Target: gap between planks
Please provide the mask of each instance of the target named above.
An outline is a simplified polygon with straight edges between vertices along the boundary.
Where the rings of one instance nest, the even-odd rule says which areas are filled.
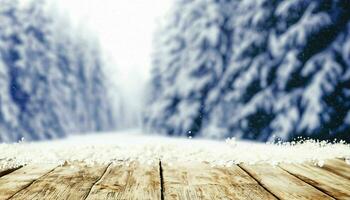
[[[84,198],[83,196],[83,199],[86,200],[90,194],[93,188],[103,177],[103,175],[104,177],[108,169],[112,164],[113,163],[109,163],[106,168],[104,172],[102,174],[100,178],[92,185],[87,194]]]
[[[337,199],[350,199],[350,183],[349,179],[332,172],[326,169],[321,168],[316,166],[314,166],[310,164],[280,164],[281,168],[290,174],[311,185],[321,191]]]
[[[23,199],[82,199],[86,194],[89,190],[92,184],[99,178],[103,171],[104,171],[105,167],[101,166],[94,168],[78,163],[72,163],[71,165],[67,165],[59,166],[45,175],[35,180],[32,184],[16,193],[12,198],[20,200]]]
[[[212,166],[208,163],[183,163],[179,164],[168,163],[162,164],[164,181],[164,193],[165,199],[178,199],[191,200],[198,199],[196,200],[205,199],[279,199],[264,188],[248,174],[246,172],[236,165],[229,167]]]
[[[277,166],[266,165],[262,164],[252,165],[240,164],[239,166],[247,173],[258,182],[267,190],[276,196],[280,199],[284,199],[286,200],[290,199],[307,200],[311,200],[316,199],[321,200],[330,199],[334,199],[334,198],[319,190],[313,186],[306,182],[292,175],[281,168]]]
[[[6,199],[10,199],[18,193],[30,186],[38,179],[39,179],[45,176],[57,168],[57,165],[46,165],[45,164],[44,169],[32,164],[33,165],[27,165],[5,176],[0,179],[0,198]]]
[[[160,190],[161,200],[164,200],[164,179],[163,174],[162,163],[160,159],[159,161],[159,170],[160,186]]]
[[[23,166],[17,166],[19,167],[12,168],[0,169],[0,179],[3,175],[4,176],[13,172],[21,168]]]
[[[240,168],[252,178],[263,188],[277,199],[281,199],[277,196],[276,195],[276,194],[269,189],[270,188],[264,186],[264,184],[263,184],[256,178],[250,173],[249,172],[249,171],[245,169],[245,168],[238,164],[237,166]]]
[[[161,185],[159,168],[160,168],[159,162],[156,163],[143,165],[137,162],[132,162],[127,164],[123,163],[114,163],[106,170],[105,175],[102,176],[100,180],[95,183],[92,187],[89,194],[85,200],[104,199],[161,199]]]

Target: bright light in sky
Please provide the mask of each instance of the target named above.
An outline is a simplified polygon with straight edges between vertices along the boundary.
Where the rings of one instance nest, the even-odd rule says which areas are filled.
[[[144,84],[149,76],[152,47],[152,40],[153,32],[156,26],[156,19],[164,15],[169,7],[171,0],[154,0],[150,1],[142,0],[56,0],[55,3],[65,15],[69,15],[74,25],[81,25],[90,29],[95,32],[101,43],[102,47],[109,57],[111,57],[115,64],[110,66],[109,73],[112,77],[113,81],[122,88],[125,95],[139,100]],[[131,106],[140,106],[139,101],[133,101]]]

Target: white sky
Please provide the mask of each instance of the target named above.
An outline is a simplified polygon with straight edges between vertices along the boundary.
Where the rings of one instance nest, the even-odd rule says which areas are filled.
[[[142,93],[142,87],[149,76],[150,66],[150,56],[152,49],[152,37],[156,24],[156,20],[165,14],[169,7],[172,0],[153,0],[149,1],[143,0],[56,0],[55,5],[60,7],[60,12],[71,17],[73,24],[82,25],[96,33],[101,43],[102,47],[115,64],[111,65],[109,71],[109,75],[114,79],[115,83],[122,87],[124,94],[129,97],[133,97],[136,100],[128,103],[139,105],[141,99],[138,95]]]

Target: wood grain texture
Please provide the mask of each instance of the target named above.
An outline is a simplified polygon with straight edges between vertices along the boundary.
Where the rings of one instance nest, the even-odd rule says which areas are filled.
[[[240,168],[237,166],[229,167],[212,167],[204,163],[199,164],[190,164],[174,165],[162,164],[163,171],[164,187],[164,199],[179,199],[183,200],[208,199],[277,199],[261,186],[251,177]]]
[[[21,168],[7,175],[0,178],[0,199],[5,199],[9,198],[15,194],[22,189],[26,187],[36,180],[37,179],[48,173],[56,167],[58,165],[49,165],[45,164],[47,165],[29,165]]]
[[[350,181],[347,179],[338,175],[331,173],[326,170],[319,168],[310,164],[281,164],[280,167],[302,180],[310,184],[331,196],[337,199],[350,199]]]
[[[349,179],[350,179],[350,165],[345,162],[344,160],[336,159],[332,159],[330,160],[326,160],[323,166],[321,167],[320,168],[336,174],[346,178]]]
[[[270,165],[249,165],[243,164],[239,166],[242,168],[258,181],[262,185],[268,190],[280,199],[289,200],[312,200],[316,199],[320,200],[331,199],[335,199],[324,193],[312,186],[302,181],[294,176],[290,174],[278,167],[274,167]]]
[[[138,199],[142,200],[153,199],[161,199],[161,193],[160,176],[159,167],[158,163],[150,165],[141,165],[136,162],[132,162],[129,166],[120,164],[114,164],[109,167],[104,175],[93,187],[87,199],[91,200],[114,199],[131,199],[129,200]]]
[[[327,160],[322,168],[308,164],[281,164],[279,168],[268,165],[250,165],[242,164],[238,166],[226,167],[212,167],[207,163],[186,163],[170,165],[166,163],[149,165],[144,165],[134,162],[129,165],[119,163],[111,165],[101,165],[87,166],[81,163],[68,164],[63,166],[49,165],[45,164],[25,166],[6,175],[0,177],[0,199],[86,199],[91,200],[98,199],[139,199],[143,200],[152,199],[246,199],[315,199],[319,200],[326,199],[350,199],[350,185],[349,174],[350,166],[340,159]]]
[[[54,170],[43,177],[39,178],[30,185],[19,192],[10,199],[16,199],[20,200],[25,199],[50,199],[54,200],[59,199],[84,199],[89,192],[94,183],[101,177],[105,170],[107,166],[97,165],[92,167],[81,164],[74,164],[70,165],[66,165],[58,167]]]

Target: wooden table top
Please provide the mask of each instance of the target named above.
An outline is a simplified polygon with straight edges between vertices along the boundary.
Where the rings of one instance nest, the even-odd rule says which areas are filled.
[[[145,166],[134,161],[128,165],[120,163],[88,166],[82,163],[71,163],[60,166],[49,164],[33,164],[13,169],[0,169],[0,200],[7,199],[87,199],[91,200],[108,199],[160,199],[183,199],[187,200],[204,199],[311,199],[319,200],[324,199],[350,199],[350,166],[340,159],[326,160],[323,166],[319,167],[309,163],[295,164],[280,164],[276,166],[264,164],[252,165],[242,164],[225,167],[212,166],[208,163],[194,163],[174,164],[161,162]]]

